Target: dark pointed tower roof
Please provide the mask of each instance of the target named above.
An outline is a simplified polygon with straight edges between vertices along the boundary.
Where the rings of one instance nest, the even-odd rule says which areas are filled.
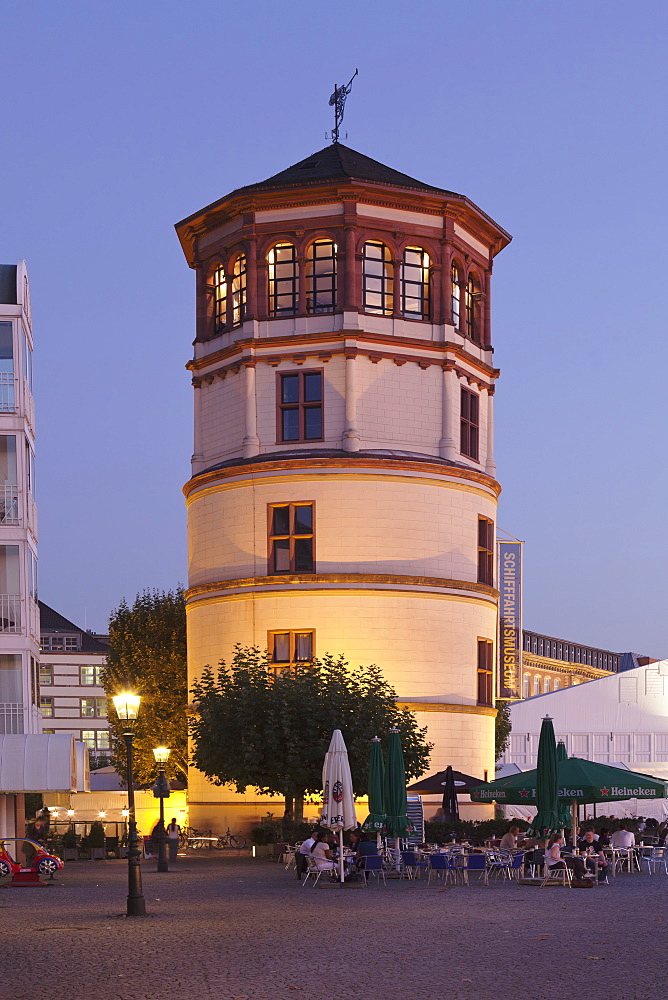
[[[351,179],[367,181],[444,194],[454,193],[429,185],[381,163],[340,143],[334,143],[324,148],[261,182],[243,187],[232,193],[293,186],[303,186],[310,183],[318,183]]]

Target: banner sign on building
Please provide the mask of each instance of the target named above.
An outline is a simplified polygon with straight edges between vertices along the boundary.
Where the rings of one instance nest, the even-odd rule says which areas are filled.
[[[500,593],[498,659],[498,699],[503,700],[517,700],[522,698],[522,542],[515,540],[510,541],[501,540],[497,542],[499,564],[499,583]]]

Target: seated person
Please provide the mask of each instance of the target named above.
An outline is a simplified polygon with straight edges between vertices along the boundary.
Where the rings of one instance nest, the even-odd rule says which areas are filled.
[[[618,830],[613,833],[611,839],[611,847],[616,848],[627,849],[635,846],[635,836],[631,831],[627,830],[626,824],[622,823],[619,827]]]
[[[601,828],[598,835],[598,840],[597,842],[600,848],[606,848],[610,847],[610,831],[606,828]]]
[[[596,861],[598,862],[598,882],[606,882],[608,862],[604,855],[602,846],[595,839],[595,835],[593,830],[587,830],[582,839],[578,841],[577,846],[578,850],[585,856],[586,865],[591,871],[595,871]]]
[[[581,879],[587,877],[587,871],[584,860],[579,857],[571,857],[564,859],[561,855],[561,849],[564,844],[564,835],[559,833],[552,836],[549,841],[547,850],[545,854],[545,860],[546,868],[551,871],[558,868],[563,869],[567,867],[573,870],[576,878]]]
[[[517,847],[517,837],[520,831],[518,826],[514,825],[509,828],[509,830],[502,836],[500,844],[501,849],[510,850],[515,850]]]
[[[357,848],[356,857],[356,864],[358,868],[364,868],[364,858],[370,856],[374,856],[378,855],[378,850],[375,838],[373,842],[368,834],[363,834]]]
[[[319,831],[315,836],[314,842],[311,848],[311,856],[314,860],[318,870],[333,870],[335,865],[330,847],[327,841],[327,835],[323,832]]]

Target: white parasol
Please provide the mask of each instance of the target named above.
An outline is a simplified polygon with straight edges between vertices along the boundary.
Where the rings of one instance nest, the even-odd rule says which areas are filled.
[[[334,730],[329,747],[324,759],[323,772],[323,805],[321,819],[321,825],[339,834],[339,874],[340,882],[344,882],[343,843],[343,830],[356,829],[357,823],[351,774],[346,746],[340,730]]]

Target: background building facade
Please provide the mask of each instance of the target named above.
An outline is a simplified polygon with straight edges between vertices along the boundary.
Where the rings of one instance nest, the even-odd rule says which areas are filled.
[[[231,652],[235,643],[266,646],[277,670],[307,666],[315,655],[343,653],[352,663],[377,663],[434,742],[433,767],[449,764],[475,775],[494,768],[494,671],[498,600],[494,576],[495,521],[498,492],[493,447],[493,393],[498,372],[492,365],[490,287],[493,257],[510,241],[508,235],[466,197],[426,185],[336,143],[266,181],[235,192],[176,226],[188,261],[197,273],[197,335],[191,368],[196,397],[193,477],[186,486],[189,523],[188,651],[190,679]],[[195,772],[188,783],[192,823],[206,822],[209,808],[230,798]]]

